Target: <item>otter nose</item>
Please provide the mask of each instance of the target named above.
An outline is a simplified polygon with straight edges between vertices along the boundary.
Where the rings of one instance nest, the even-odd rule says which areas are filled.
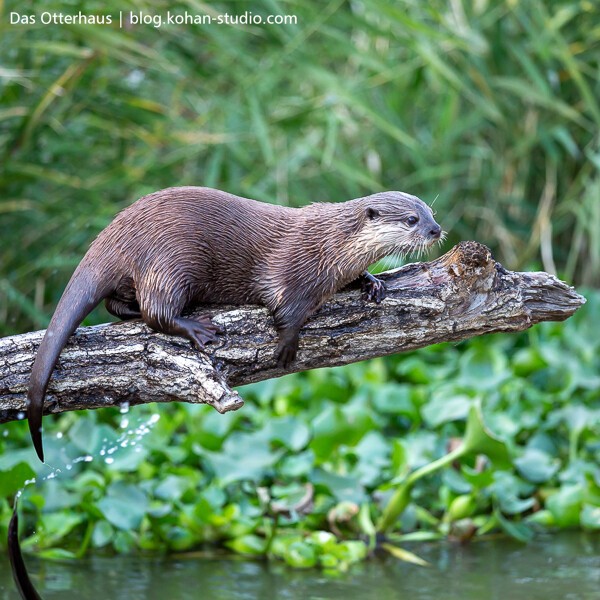
[[[442,231],[440,226],[436,224],[436,225],[431,228],[429,232],[430,236],[437,238],[441,237],[441,231]]]

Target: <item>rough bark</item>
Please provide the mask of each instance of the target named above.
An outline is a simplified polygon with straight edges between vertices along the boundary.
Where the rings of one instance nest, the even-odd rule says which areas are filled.
[[[224,307],[202,307],[197,313],[209,313],[225,332],[217,344],[208,346],[206,353],[195,351],[186,340],[155,333],[140,321],[108,324],[78,329],[62,353],[49,386],[45,408],[47,413],[151,402],[180,401],[211,404],[221,413],[243,406],[243,400],[232,387],[311,368],[341,365],[374,357],[416,349],[439,342],[461,340],[486,333],[520,331],[542,321],[561,321],[572,315],[586,300],[570,287],[545,272],[524,273],[510,272],[494,261],[489,250],[477,242],[463,242],[441,257],[431,262],[413,264],[379,275],[387,283],[387,297],[380,305],[364,302],[358,290],[348,289],[337,294],[310,319],[302,330],[298,359],[288,372],[275,366],[274,354],[277,336],[267,309],[258,306]],[[39,331],[0,339],[0,423],[24,417],[27,383],[34,355],[44,331]]]

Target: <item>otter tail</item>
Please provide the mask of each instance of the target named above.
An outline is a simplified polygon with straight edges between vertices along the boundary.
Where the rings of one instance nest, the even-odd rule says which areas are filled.
[[[26,568],[19,543],[18,518],[18,498],[14,502],[13,514],[9,524],[8,535],[8,551],[13,577],[22,598],[26,600],[42,600],[32,583]]]
[[[44,459],[42,440],[42,418],[45,393],[52,373],[61,351],[70,337],[81,322],[102,299],[109,295],[114,288],[112,278],[86,264],[85,257],[73,274],[59,302],[39,347],[33,364],[28,391],[27,415],[31,437],[37,454],[43,463]]]

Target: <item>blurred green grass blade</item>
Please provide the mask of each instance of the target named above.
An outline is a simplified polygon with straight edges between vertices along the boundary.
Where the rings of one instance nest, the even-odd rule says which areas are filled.
[[[591,123],[580,113],[574,108],[570,106],[556,97],[546,96],[538,90],[533,89],[530,83],[513,77],[496,77],[493,81],[496,88],[508,91],[512,93],[516,96],[525,104],[533,104],[553,112],[571,121],[584,128],[590,127]]]
[[[270,140],[269,129],[267,123],[257,96],[254,92],[249,92],[247,96],[251,116],[254,129],[263,157],[264,162],[268,165],[271,165],[274,161],[274,154]]]
[[[8,302],[8,303],[16,306],[28,316],[37,327],[42,327],[46,325],[48,321],[47,317],[43,312],[36,308],[35,304],[26,296],[16,288],[5,278],[0,278],[0,294],[4,294]]]
[[[36,107],[34,108],[25,120],[22,132],[16,142],[17,146],[28,144],[30,140],[33,130],[38,126],[50,105],[62,96],[66,87],[80,77],[88,66],[90,59],[86,59],[82,61],[70,64],[60,76],[50,85],[48,89],[42,96]]]
[[[29,40],[23,39],[22,44],[24,49],[35,53],[42,52],[45,54],[53,54],[57,56],[85,59],[90,59],[95,51],[85,46],[78,46],[71,43],[52,40]]]

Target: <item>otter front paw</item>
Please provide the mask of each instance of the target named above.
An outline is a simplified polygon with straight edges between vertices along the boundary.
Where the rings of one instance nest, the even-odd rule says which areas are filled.
[[[361,288],[362,290],[362,297],[367,301],[374,302],[377,304],[381,303],[385,299],[387,288],[385,282],[371,275],[363,279]]]

